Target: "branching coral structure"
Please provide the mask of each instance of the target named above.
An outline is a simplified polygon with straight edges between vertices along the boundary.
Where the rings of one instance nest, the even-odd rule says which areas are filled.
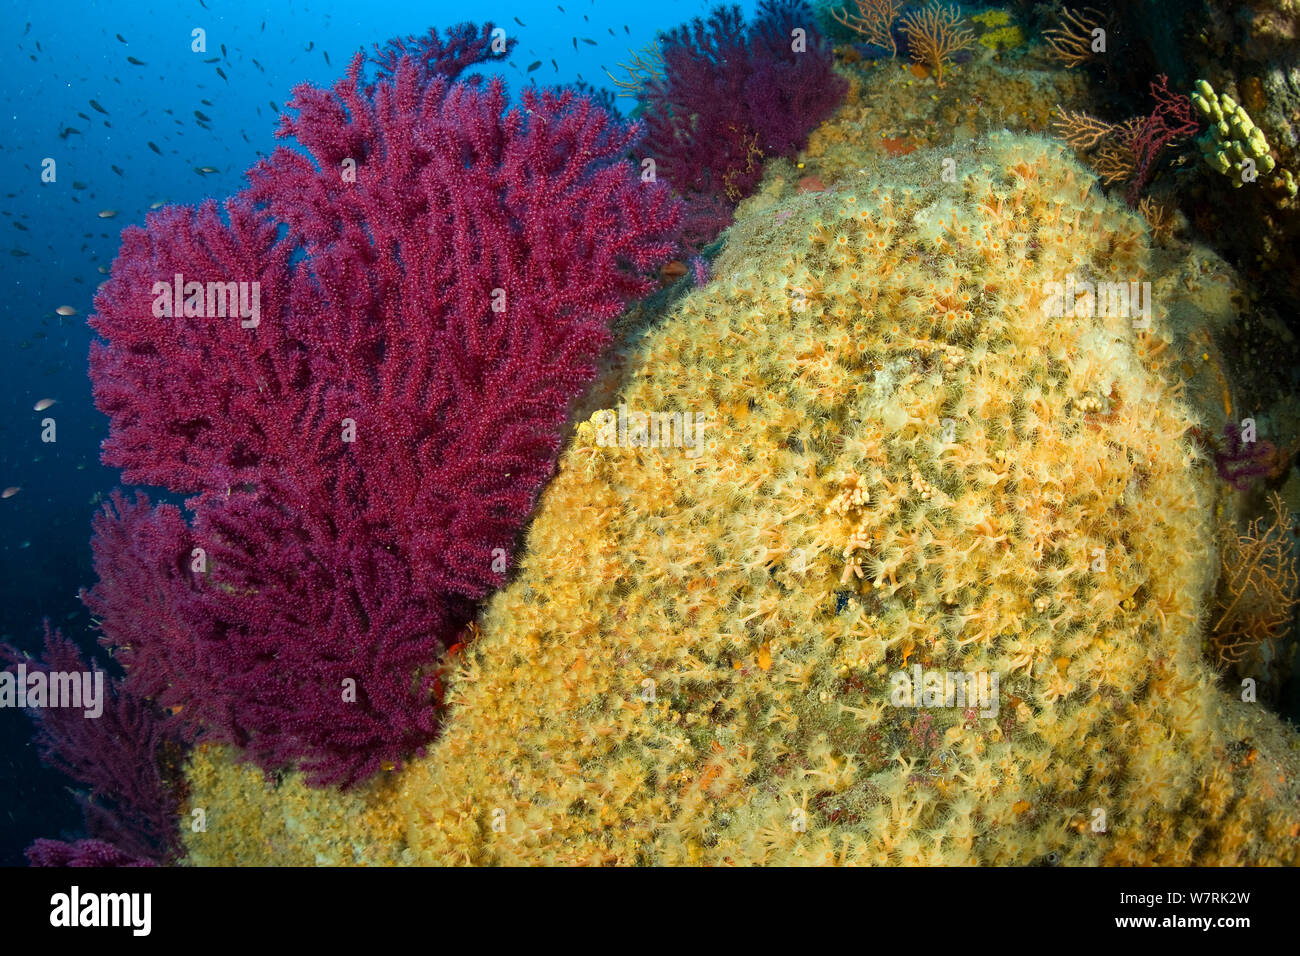
[[[963,24],[960,12],[955,7],[933,4],[925,8],[906,15],[901,19],[901,29],[907,39],[910,55],[915,62],[923,65],[934,73],[937,84],[942,86],[944,66],[957,53],[971,48],[975,41],[975,34]]]
[[[1217,662],[1224,667],[1240,662],[1254,649],[1267,645],[1270,651],[1276,651],[1278,638],[1289,628],[1296,608],[1300,603],[1300,579],[1297,575],[1297,561],[1291,534],[1292,517],[1280,495],[1273,493],[1268,500],[1273,513],[1270,522],[1261,517],[1251,521],[1244,534],[1226,528],[1223,535],[1223,574],[1215,604],[1210,646]]]
[[[654,285],[649,275],[669,257],[681,210],[663,183],[641,183],[626,157],[642,131],[572,90],[528,90],[511,106],[502,80],[456,79],[469,64],[489,57],[489,24],[391,44],[376,53],[377,76],[369,79],[361,53],[331,89],[299,85],[278,130],[306,151],[280,148],[249,171],[250,186],[223,204],[162,208],[123,233],[123,248],[95,301],[90,368],[97,406],[111,418],[103,455],[126,479],[191,495],[186,510],[114,496],[96,520],[95,560],[100,582],[84,596],[138,695],[181,710],[188,730],[236,745],[267,771],[300,763],[318,784],[352,784],[399,761],[433,737],[439,706],[435,669],[440,654],[458,641],[477,601],[503,582],[520,531],[556,463],[569,404],[594,377],[611,318]]]

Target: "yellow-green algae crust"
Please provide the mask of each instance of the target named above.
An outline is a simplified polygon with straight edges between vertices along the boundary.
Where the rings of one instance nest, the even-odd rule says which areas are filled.
[[[580,426],[529,532],[517,579],[490,600],[449,687],[449,725],[430,753],[393,776],[363,814],[344,810],[357,798],[324,794],[312,808],[343,849],[381,839],[373,858],[423,863],[1067,863],[1295,863],[1299,828],[1293,732],[1257,708],[1228,701],[1200,656],[1205,603],[1218,566],[1211,517],[1211,471],[1186,433],[1196,420],[1162,361],[1169,332],[1160,301],[1145,333],[1125,317],[1047,317],[1043,283],[1077,277],[1153,281],[1145,223],[1099,193],[1094,177],[1057,144],[1027,136],[992,135],[962,156],[955,184],[942,181],[940,154],[927,152],[842,180],[835,192],[796,196],[737,224],[711,284],[688,295],[635,349],[618,400],[632,410],[703,413],[713,420],[702,449],[600,447],[594,422]],[[207,835],[185,834],[196,862],[300,862],[304,853],[266,840],[309,803],[291,777],[276,790],[231,784],[251,772],[210,751],[190,779],[192,804],[213,806]],[[926,671],[998,673],[998,712],[891,706],[890,675],[919,664]],[[253,835],[213,836],[217,807],[234,798],[227,820],[266,818]]]

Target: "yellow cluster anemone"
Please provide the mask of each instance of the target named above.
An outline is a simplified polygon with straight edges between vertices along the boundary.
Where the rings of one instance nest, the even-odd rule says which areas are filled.
[[[737,221],[708,283],[685,296],[635,344],[610,403],[578,428],[529,530],[516,578],[488,601],[448,683],[446,731],[427,753],[384,780],[384,798],[332,819],[365,825],[352,839],[393,839],[386,859],[429,864],[1151,864],[1296,862],[1300,817],[1294,734],[1257,706],[1227,698],[1199,654],[1216,570],[1210,469],[1188,436],[1196,421],[1154,344],[1171,336],[1143,218],[1102,196],[1094,177],[1059,143],[998,133],[971,143],[954,178],[941,176],[945,154],[927,149],[841,179],[833,191],[795,195]],[[260,833],[281,833],[292,779],[274,789],[244,786],[245,817],[264,819],[237,859],[276,863]],[[191,780],[191,803],[219,802],[232,774],[208,754]]]

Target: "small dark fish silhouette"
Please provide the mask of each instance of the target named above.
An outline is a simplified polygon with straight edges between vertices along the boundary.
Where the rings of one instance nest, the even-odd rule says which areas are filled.
[[[328,57],[328,52],[323,50],[324,59],[327,65],[331,65],[329,55]]]
[[[532,72],[538,69],[542,66],[542,61],[536,61],[527,66],[526,72]]]
[[[200,120],[204,122],[211,122],[211,118],[205,114],[198,110],[194,110],[194,115]]]
[[[124,175],[123,171],[115,165],[111,164],[110,167],[117,175],[122,176]]]
[[[208,106],[213,106],[214,104],[210,101],[206,99],[201,99],[201,103]]]
[[[146,65],[146,63],[132,56],[127,56],[127,62],[133,65],[140,66]]]
[[[221,57],[212,57],[210,58],[206,58],[203,62],[206,64],[211,64],[220,62]]]
[[[128,42],[119,32],[116,37],[119,41],[125,44]]]
[[[99,112],[107,115],[110,112],[95,100],[92,99],[88,101],[90,106]]]
[[[159,155],[163,155],[161,150],[153,141],[148,141],[147,144],[153,151]]]
[[[583,42],[588,44],[594,46],[598,45],[596,41],[592,39],[583,37],[585,38],[582,38]]]
[[[220,48],[222,53],[223,58],[228,58],[227,51],[225,45],[221,44]]]
[[[216,69],[216,73],[220,76],[228,83],[228,79],[226,75],[219,66]]]
[[[516,16],[512,19],[522,27],[526,27],[526,24],[522,21]]]

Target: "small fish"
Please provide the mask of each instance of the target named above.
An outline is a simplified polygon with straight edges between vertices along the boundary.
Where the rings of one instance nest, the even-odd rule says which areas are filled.
[[[217,168],[209,166],[204,166],[202,167],[195,167],[195,171],[200,174],[210,174],[219,172]]]
[[[74,190],[84,190],[88,188],[87,184],[83,182],[79,181],[74,181],[73,186]]]
[[[577,51],[578,47],[577,46],[577,38],[573,36],[572,41],[574,50]]]
[[[210,64],[219,63],[221,58],[217,57],[210,58],[206,58],[203,62],[206,64]]]
[[[194,110],[194,115],[200,120],[206,122],[211,122],[211,118],[205,114],[198,110]]]
[[[152,151],[159,155],[163,155],[161,149],[152,141],[148,141],[147,144]]]
[[[13,222],[14,227],[22,231],[29,231],[29,227],[18,221]]]
[[[18,547],[19,551],[20,550],[28,548],[31,544],[31,540],[24,540]]]
[[[212,102],[206,99],[201,99],[201,103],[210,107],[214,105]]]
[[[105,275],[109,273],[109,269],[102,265],[97,266],[97,271],[101,274],[105,274]]]
[[[78,313],[74,307],[63,305],[55,309],[56,313],[61,316],[76,316]]]
[[[149,210],[154,210],[160,208],[165,205],[165,201],[160,201],[153,202],[148,206]],[[104,270],[106,272],[108,271]]]
[[[68,136],[74,134],[83,135],[81,130],[73,127],[65,127],[60,131],[59,136],[60,139],[66,140]]]
[[[10,250],[11,256],[16,257],[26,257],[30,255],[29,253],[24,250],[20,248],[15,248]]]
[[[220,67],[216,67],[216,73],[219,75],[228,83],[228,79],[226,75]]]
[[[311,52],[314,48],[314,41],[309,41],[308,45],[305,48],[305,52]]]
[[[536,61],[527,66],[526,72],[532,72],[538,69],[542,66],[542,61]]]
[[[33,410],[39,412],[46,410],[55,404],[57,404],[57,400],[52,398],[44,398],[35,403]]]
[[[551,61],[554,69],[558,74],[558,64],[554,58]]]
[[[77,114],[79,117],[88,122],[92,119],[86,114],[84,112],[78,111]]]
[[[265,73],[265,68],[255,58],[251,58],[252,62],[258,70]]]
[[[110,168],[119,176],[125,176],[122,170],[114,164],[110,164]]]
[[[128,63],[138,66],[148,65],[144,62],[132,56],[129,56],[126,58]]]
[[[224,44],[221,44],[220,47],[222,54],[222,58],[228,58],[227,50]]]
[[[327,51],[323,50],[324,59],[327,65],[331,65],[329,56]]]
[[[119,32],[116,35],[117,40],[118,40],[124,44],[127,44],[128,42]]]
[[[526,24],[516,16],[512,19],[522,27],[526,27]]]
[[[22,490],[21,486],[11,486],[4,489],[0,494],[0,499],[6,499],[12,497],[17,494]]]
[[[582,38],[583,42],[588,44],[594,46],[598,45],[596,41],[592,39],[584,37]]]
[[[115,217],[117,214],[117,210],[111,209],[105,209],[98,212],[98,217],[102,219],[107,219]]]

